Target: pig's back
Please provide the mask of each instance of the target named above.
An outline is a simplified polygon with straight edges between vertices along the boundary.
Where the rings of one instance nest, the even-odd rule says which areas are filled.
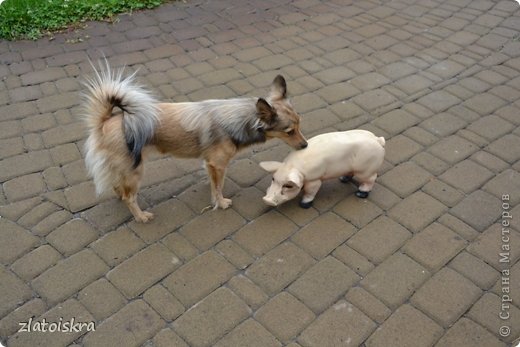
[[[377,137],[371,132],[364,130],[351,130],[347,131],[327,133],[318,135],[308,140],[308,148],[292,152],[286,160],[303,163],[307,170],[314,172],[323,171],[323,175],[333,177],[337,171],[343,174],[347,171],[354,170],[371,171],[376,170],[381,166],[384,156],[384,138]]]

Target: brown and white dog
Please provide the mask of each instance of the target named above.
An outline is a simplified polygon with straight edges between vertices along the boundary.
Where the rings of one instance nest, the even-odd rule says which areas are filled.
[[[222,192],[226,168],[236,153],[247,146],[277,137],[296,149],[306,148],[307,142],[300,130],[300,118],[286,97],[287,91],[286,82],[282,76],[277,76],[273,81],[269,95],[265,98],[250,97],[222,100],[209,100],[197,102],[159,103],[150,93],[135,82],[135,73],[125,78],[122,70],[112,71],[108,65],[100,71],[95,70],[94,78],[86,80],[86,91],[84,101],[85,116],[89,134],[85,144],[85,161],[89,174],[93,177],[98,195],[111,187],[126,204],[137,222],[148,222],[154,214],[141,210],[137,203],[137,194],[143,173],[143,158],[150,148],[182,158],[204,158],[211,183],[211,197],[214,208],[227,209],[231,204],[231,200],[224,198]]]

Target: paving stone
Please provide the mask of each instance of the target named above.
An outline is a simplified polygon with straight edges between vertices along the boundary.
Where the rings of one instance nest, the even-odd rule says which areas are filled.
[[[345,297],[347,300],[357,307],[358,307],[369,317],[376,322],[380,324],[389,317],[392,311],[387,307],[380,301],[375,297],[361,287],[352,287],[347,293]]]
[[[312,267],[288,287],[288,291],[299,299],[317,314],[323,311],[333,303],[355,283],[359,280],[359,277],[351,270],[333,257],[327,257]]]
[[[188,307],[196,303],[228,280],[235,273],[235,268],[222,257],[213,251],[208,251],[195,258],[186,264],[183,265],[170,275],[164,279],[163,284],[175,297],[179,299],[184,306]]]
[[[363,276],[370,272],[375,266],[365,257],[346,245],[346,243],[336,249],[333,253],[333,256],[340,260],[352,269],[359,274]]]
[[[488,346],[491,347],[502,347],[506,345],[481,326],[469,319],[465,318],[462,318],[453,325],[437,343],[436,346],[441,347],[455,346],[466,347]]]
[[[43,300],[36,298],[13,310],[10,313],[0,320],[0,334],[3,338],[7,338],[8,336],[12,335],[20,329],[19,322],[27,322],[31,318],[40,316],[46,309],[46,305]]]
[[[231,208],[223,211],[217,210],[208,211],[200,216],[195,218],[180,229],[181,234],[185,237],[198,248],[203,251],[208,249],[241,227],[245,223],[244,219],[233,210]],[[211,233],[207,231],[211,229]]]
[[[477,231],[482,232],[497,219],[501,212],[501,203],[498,199],[486,192],[478,190],[469,195],[453,208],[451,209],[451,213],[477,230]]]
[[[148,247],[136,254],[113,269],[107,274],[107,278],[128,298],[133,298],[140,294],[148,287],[162,279],[180,265],[180,260],[163,245],[155,244]]]
[[[282,345],[278,340],[261,325],[253,319],[249,319],[237,326],[237,327],[217,343],[214,347],[222,347],[226,346],[233,347],[233,346],[238,347],[246,345],[253,347],[277,347]]]
[[[507,103],[503,100],[491,94],[487,93],[483,93],[468,100],[464,102],[464,105],[474,111],[482,115],[486,115],[490,114],[497,109],[505,105]]]
[[[423,192],[416,192],[399,203],[389,211],[388,216],[392,218],[413,232],[418,232],[435,220],[446,210],[446,207],[438,201]]]
[[[503,136],[486,147],[485,150],[493,154],[511,164],[512,163],[520,159],[519,152],[514,150],[520,145],[520,137],[510,134],[506,134],[508,135]]]
[[[115,314],[104,321],[97,327],[95,332],[91,332],[84,337],[83,342],[84,346],[100,346],[124,344],[126,346],[140,346],[164,326],[164,321],[161,320],[158,314],[147,305],[144,301],[139,299],[128,304]]]
[[[126,304],[126,300],[123,296],[110,282],[103,278],[102,278],[92,283],[79,292],[78,299],[88,310],[93,315],[96,320],[100,321],[112,315]]]
[[[400,307],[383,323],[375,333],[370,336],[366,342],[366,347],[371,347],[387,345],[401,346],[402,347],[412,346],[416,347],[433,345],[443,333],[443,329],[429,318],[413,307],[407,304]]]
[[[153,346],[160,347],[167,347],[171,346],[180,347],[188,347],[190,346],[172,330],[169,328],[165,328],[158,333],[153,339]]]
[[[63,346],[67,346],[93,328],[90,323],[90,328],[88,325],[78,332],[60,333],[43,333],[39,331],[24,332],[20,332],[12,336],[9,340],[9,346]],[[49,323],[59,323],[61,319],[63,323],[68,322],[72,319],[76,322],[86,323],[95,322],[91,314],[75,299],[70,299],[61,304],[56,306],[37,318],[34,318],[33,323],[45,321]]]
[[[104,235],[103,237],[93,243],[91,247],[109,266],[114,266],[120,263],[130,256],[134,254],[146,245],[145,243],[134,234],[128,227],[124,226]]]
[[[40,173],[34,174],[18,177],[4,183],[4,192],[9,201],[16,201],[26,199],[40,194],[46,190],[46,186]]]
[[[382,213],[382,210],[368,200],[364,199],[360,199],[353,195],[351,195],[345,199],[334,207],[334,212],[355,226],[359,228],[363,227]]]
[[[480,259],[466,252],[460,252],[449,264],[448,266],[472,281],[482,289],[486,290],[492,287],[499,277],[499,273],[490,266]]]
[[[215,291],[204,299],[195,307],[184,314],[175,321],[173,325],[175,331],[192,346],[211,346],[221,337],[250,315],[250,309],[246,304],[228,289],[224,288],[220,288]]]
[[[422,150],[422,146],[405,136],[400,134],[392,138],[386,142],[385,149],[385,159],[391,163],[396,165],[407,160]]]
[[[424,186],[422,190],[433,197],[449,207],[453,207],[464,198],[464,194],[458,190],[443,182],[435,179],[432,179],[429,183]]]
[[[395,253],[374,269],[360,282],[362,287],[375,296],[388,306],[389,308],[394,309],[407,300],[430,276],[428,271],[410,258],[400,253]]]
[[[0,229],[3,231],[0,234],[0,263],[10,263],[39,244],[39,239],[30,233],[30,232],[5,218],[0,218]]]
[[[464,160],[443,173],[439,178],[456,188],[461,190],[466,193],[470,193],[479,188],[493,176],[493,173],[487,169],[469,160]]]
[[[45,299],[51,303],[56,303],[64,299],[77,292],[77,291],[98,278],[108,271],[108,268],[104,262],[89,249],[85,249],[61,261],[34,279],[31,283],[32,287]]]
[[[151,209],[150,212],[154,213],[153,223],[138,223],[134,220],[127,225],[135,232],[135,234],[147,243],[155,242],[184,224],[191,220],[194,216],[193,212],[181,201],[172,199],[158,205]]]
[[[3,159],[11,156],[20,154],[24,152],[24,144],[22,139],[20,138],[10,138],[8,139],[0,140],[0,158]]]
[[[365,110],[371,112],[379,108],[392,103],[396,101],[395,97],[387,92],[381,89],[375,89],[356,96],[353,99],[353,101]]]
[[[65,196],[70,207],[72,212],[77,212],[86,209],[95,205],[99,202],[96,196],[94,183],[90,182],[84,182],[70,187],[67,187],[64,191]]]
[[[306,253],[291,243],[287,242],[278,246],[259,259],[246,270],[246,275],[263,289],[267,294],[272,295],[284,288],[316,262]]]
[[[258,217],[267,212],[269,209],[268,205],[258,203],[265,194],[265,193],[254,187],[249,187],[240,190],[233,198],[233,209],[235,210],[242,216],[248,220],[253,220]]]
[[[376,264],[380,263],[404,244],[411,236],[410,232],[386,216],[381,216],[368,224],[347,241],[347,245],[368,258],[372,263]]]
[[[291,239],[294,243],[302,248],[315,258],[319,259],[323,258],[355,233],[355,228],[350,224],[344,221],[343,219],[332,213],[325,213],[314,220],[293,235]]]
[[[0,277],[2,285],[0,288],[0,317],[3,317],[14,310],[18,305],[20,305],[32,297],[33,293],[31,289],[22,281],[17,277],[2,266],[0,269]]]
[[[434,84],[434,82],[427,78],[423,76],[419,75],[412,75],[400,79],[393,83],[395,86],[407,94],[410,95],[426,90]]]
[[[509,169],[502,172],[489,181],[484,185],[483,190],[484,190],[494,195],[498,198],[502,199],[502,197],[506,192],[509,196],[509,205],[517,205],[520,200],[520,175],[514,170]]]
[[[449,163],[454,164],[466,158],[478,150],[476,145],[456,135],[452,135],[441,140],[429,148],[430,152],[439,158]]]
[[[445,327],[451,326],[481,295],[482,291],[470,281],[451,269],[446,268],[439,271],[414,294],[410,300],[413,305],[427,313],[432,317],[440,324]]]
[[[391,135],[396,135],[413,126],[419,122],[419,119],[411,114],[401,109],[397,109],[380,116],[372,122],[373,124],[389,133]]]
[[[438,138],[434,135],[423,129],[419,127],[415,126],[415,127],[408,128],[403,134],[407,137],[424,146],[428,146],[438,141]]]
[[[255,310],[265,304],[269,298],[266,293],[245,276],[240,274],[230,279],[228,283],[228,287],[248,304],[248,306]]]
[[[284,216],[274,210],[272,210],[256,219],[243,227],[233,235],[233,240],[246,250],[256,256],[261,256],[286,239],[297,230],[297,226]]]
[[[502,231],[502,226],[499,224],[494,224],[482,234],[467,247],[467,251],[481,259],[499,271],[502,269],[503,265],[509,263],[514,264],[520,257],[520,250],[516,247],[520,245],[520,235],[515,231],[504,226],[504,234]],[[501,240],[507,240],[510,250],[504,249],[501,247],[506,241]]]
[[[438,136],[445,137],[454,133],[460,129],[466,126],[467,122],[449,113],[444,112],[435,115],[427,119],[420,124],[420,126],[434,134]]]
[[[315,315],[309,309],[290,294],[283,292],[276,296],[272,299],[256,312],[255,317],[263,325],[282,342],[286,342],[296,337],[301,330],[315,319]]]
[[[467,129],[472,131],[479,135],[484,137],[490,140],[493,140],[511,131],[514,126],[510,123],[495,115],[491,115],[489,116],[483,117],[477,121],[471,124]]]
[[[41,171],[48,167],[52,166],[52,161],[48,151],[33,151],[31,152],[11,157],[2,160],[2,165],[0,165],[0,182],[4,182],[10,179],[32,173]]]
[[[192,259],[197,256],[199,252],[196,247],[193,246],[188,240],[178,233],[171,233],[161,240],[162,243],[171,250],[184,262]]]
[[[520,336],[520,310],[513,305],[509,305],[503,302],[501,297],[491,293],[485,293],[472,307],[467,314],[468,318],[491,331],[496,335],[500,337],[499,333],[501,327],[507,325],[510,329],[510,334],[506,337],[502,337],[503,340],[510,343]],[[499,315],[502,311],[505,318],[508,313],[510,318],[506,320],[501,319]],[[502,309],[502,304],[508,305],[507,311]]]
[[[46,201],[39,203],[44,200],[40,198],[36,198],[35,200],[24,200],[29,204],[25,206],[21,206],[17,204],[12,204],[12,207],[17,208],[21,208],[25,211],[19,216],[17,223],[22,226],[28,228],[38,224],[41,221],[47,216],[52,213],[60,210],[60,207],[50,202]],[[32,206],[27,210],[24,208],[30,206]]]
[[[402,198],[406,197],[420,188],[431,179],[431,174],[420,167],[410,162],[406,162],[397,166],[379,178],[378,181]]]
[[[66,256],[72,255],[82,249],[97,238],[98,234],[91,226],[81,219],[72,219],[72,220],[62,225],[52,232],[46,237],[47,241],[61,253]]]
[[[255,260],[237,244],[230,240],[224,240],[216,245],[215,249],[236,267],[240,269],[244,269]]]
[[[435,113],[439,113],[461,102],[460,99],[446,92],[441,90],[442,91],[435,91],[419,99],[418,102],[422,105],[426,107]]]
[[[366,91],[378,88],[382,86],[391,82],[390,80],[381,74],[372,72],[367,74],[357,76],[350,81],[354,86],[363,91]]]
[[[345,344],[360,345],[372,332],[376,327],[375,323],[349,302],[341,300],[334,305],[316,319],[298,338],[298,342],[304,346],[335,346]]]
[[[57,263],[61,258],[61,256],[55,249],[48,245],[43,245],[26,254],[11,265],[11,270],[24,280],[29,281],[43,272],[50,267]]]
[[[396,80],[405,76],[410,75],[416,71],[417,69],[403,61],[398,61],[400,62],[395,62],[381,67],[380,72],[392,80]]]
[[[173,321],[182,314],[185,310],[184,306],[166,289],[160,285],[155,285],[144,293],[143,298],[151,307],[161,315],[161,317],[167,321]]]

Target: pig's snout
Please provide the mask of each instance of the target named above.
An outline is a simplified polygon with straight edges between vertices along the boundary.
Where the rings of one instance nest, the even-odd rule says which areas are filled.
[[[276,207],[278,204],[273,200],[266,197],[263,197],[263,199],[264,203],[270,206]]]

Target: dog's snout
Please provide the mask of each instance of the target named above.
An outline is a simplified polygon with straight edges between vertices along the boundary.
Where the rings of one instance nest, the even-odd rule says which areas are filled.
[[[300,144],[300,149],[303,149],[307,147],[308,145],[308,143],[306,142],[304,142]]]

